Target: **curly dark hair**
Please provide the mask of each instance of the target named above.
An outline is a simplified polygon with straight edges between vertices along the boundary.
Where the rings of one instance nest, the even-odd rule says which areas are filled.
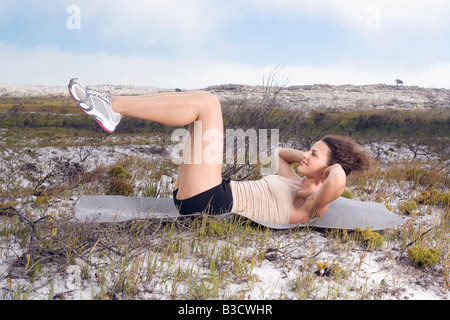
[[[349,175],[352,171],[356,171],[365,170],[369,169],[372,162],[372,158],[369,153],[361,149],[354,140],[348,137],[342,136],[332,135],[328,135],[320,139],[330,148],[330,152],[328,160],[328,164],[332,165],[337,163],[341,165],[346,174]]]

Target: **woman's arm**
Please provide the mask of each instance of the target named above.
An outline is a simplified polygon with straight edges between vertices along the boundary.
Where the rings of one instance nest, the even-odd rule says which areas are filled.
[[[318,190],[308,197],[305,203],[305,208],[308,212],[313,213],[320,216],[324,214],[328,208],[328,204],[335,200],[342,195],[346,187],[346,175],[340,164],[335,164],[328,167],[324,172],[324,181],[322,185]]]
[[[277,174],[284,177],[292,179],[297,179],[299,178],[291,166],[292,163],[301,162],[303,153],[302,151],[297,150],[289,148],[278,148],[279,165]]]
[[[293,216],[291,216],[289,222],[292,223],[306,222],[316,217],[321,216],[328,210],[328,205],[342,195],[345,189],[346,183],[346,174],[338,163],[327,168],[324,173],[324,181],[321,187],[316,192],[300,190],[296,194],[302,198],[306,198],[305,202],[298,208]]]

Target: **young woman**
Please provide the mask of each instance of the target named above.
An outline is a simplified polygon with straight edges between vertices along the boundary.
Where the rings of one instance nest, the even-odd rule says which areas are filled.
[[[256,181],[231,181],[222,179],[223,141],[223,123],[221,105],[216,96],[204,91],[166,93],[143,96],[120,96],[89,88],[83,85],[76,79],[72,79],[68,86],[71,97],[84,112],[92,116],[103,129],[109,133],[113,132],[123,116],[128,116],[153,121],[170,126],[182,126],[189,125],[189,134],[186,139],[183,152],[190,158],[184,158],[179,167],[178,176],[172,197],[181,215],[204,211],[209,214],[218,214],[228,212],[235,212],[257,221],[294,224],[308,221],[314,217],[323,215],[327,211],[329,203],[341,196],[346,186],[346,177],[351,171],[369,168],[370,157],[356,146],[355,142],[349,138],[337,136],[327,136],[319,141],[307,152],[286,148],[277,149],[279,164],[277,174],[266,176]],[[210,150],[214,150],[214,160],[193,158],[210,154]],[[208,132],[214,132],[214,137],[205,142],[204,135]],[[291,165],[295,163],[300,163],[295,172]],[[201,122],[200,129],[194,127],[194,122]],[[196,139],[196,135],[201,135],[202,139]]]

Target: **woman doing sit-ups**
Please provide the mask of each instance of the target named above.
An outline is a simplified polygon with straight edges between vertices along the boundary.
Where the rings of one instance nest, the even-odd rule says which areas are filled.
[[[327,211],[329,203],[341,196],[345,189],[347,176],[351,171],[367,169],[370,163],[370,158],[367,153],[358,148],[355,142],[349,138],[338,136],[326,136],[312,146],[311,150],[305,152],[288,148],[277,149],[278,165],[277,174],[267,176],[255,181],[233,181],[222,179],[223,151],[223,123],[221,106],[217,97],[205,91],[198,91],[165,93],[142,96],[121,96],[85,87],[76,79],[72,79],[69,84],[69,91],[72,98],[83,111],[94,118],[105,131],[112,133],[123,115],[157,122],[169,126],[190,126],[183,150],[185,156],[181,162],[173,194],[175,204],[181,214],[187,214],[201,212],[212,214],[235,212],[260,222],[288,223],[293,224],[309,221],[314,217],[323,215]],[[213,137],[197,145],[196,135],[204,136],[206,132],[214,132]],[[214,159],[193,159],[200,154],[202,158],[211,154],[210,150],[214,150]],[[295,172],[291,165],[295,163],[300,163]],[[194,126],[194,122],[201,122],[200,130]]]

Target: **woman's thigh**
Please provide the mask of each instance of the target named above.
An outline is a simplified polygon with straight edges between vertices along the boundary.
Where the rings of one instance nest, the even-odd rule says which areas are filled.
[[[198,119],[189,126],[189,133],[186,138],[183,153],[183,159],[179,169],[178,176],[175,188],[178,188],[177,199],[186,199],[219,185],[222,181],[223,149],[223,121],[220,103],[216,97],[213,97],[199,113]]]

